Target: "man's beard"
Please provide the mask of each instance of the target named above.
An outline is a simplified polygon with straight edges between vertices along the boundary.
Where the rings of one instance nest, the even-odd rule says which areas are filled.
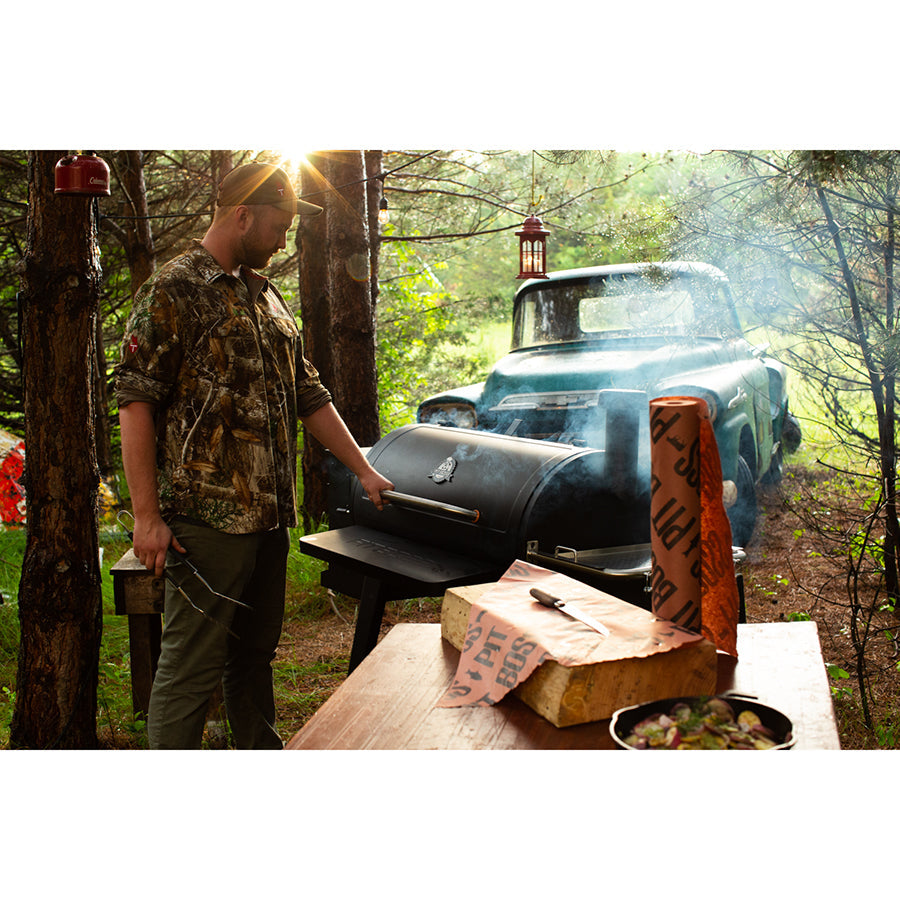
[[[252,225],[250,229],[241,239],[241,262],[250,268],[254,269],[265,268],[278,249],[270,249],[260,244],[258,240],[258,229]]]

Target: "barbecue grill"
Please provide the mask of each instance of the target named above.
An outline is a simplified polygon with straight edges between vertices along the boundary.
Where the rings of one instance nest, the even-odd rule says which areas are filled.
[[[366,452],[367,458],[397,489],[385,495],[391,503],[379,513],[349,472],[333,460],[329,475],[329,530],[300,538],[300,550],[328,563],[321,576],[321,585],[359,600],[359,612],[350,662],[351,672],[376,644],[386,601],[442,595],[449,587],[497,580],[514,560],[527,558],[561,571],[570,554],[626,545],[649,547],[649,480],[619,455],[570,445],[418,423],[392,431]],[[638,603],[645,597],[643,576],[610,579],[599,569],[588,565],[580,578],[612,593],[611,586],[629,588],[615,595]]]

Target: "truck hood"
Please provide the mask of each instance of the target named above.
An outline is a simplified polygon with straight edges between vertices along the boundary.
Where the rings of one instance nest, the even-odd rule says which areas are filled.
[[[513,351],[495,365],[486,382],[482,401],[484,408],[492,408],[511,395],[543,394],[564,391],[596,391],[610,389],[646,391],[650,397],[665,391],[665,385],[690,383],[691,374],[715,366],[732,357],[722,340],[699,340],[691,345],[665,343],[664,339],[622,338],[562,348],[558,345],[551,347],[518,351]]]

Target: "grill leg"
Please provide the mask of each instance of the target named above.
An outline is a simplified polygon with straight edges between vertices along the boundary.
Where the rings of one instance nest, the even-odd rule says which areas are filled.
[[[357,621],[351,653],[348,674],[354,670],[377,644],[386,601],[382,580],[364,576],[358,608]]]

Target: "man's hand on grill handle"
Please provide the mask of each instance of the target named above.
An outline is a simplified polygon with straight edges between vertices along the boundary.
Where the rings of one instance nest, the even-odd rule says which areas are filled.
[[[373,468],[371,471],[360,478],[360,482],[368,497],[375,505],[377,509],[382,510],[390,501],[381,496],[381,491],[389,491],[394,489],[394,484],[384,477]]]

